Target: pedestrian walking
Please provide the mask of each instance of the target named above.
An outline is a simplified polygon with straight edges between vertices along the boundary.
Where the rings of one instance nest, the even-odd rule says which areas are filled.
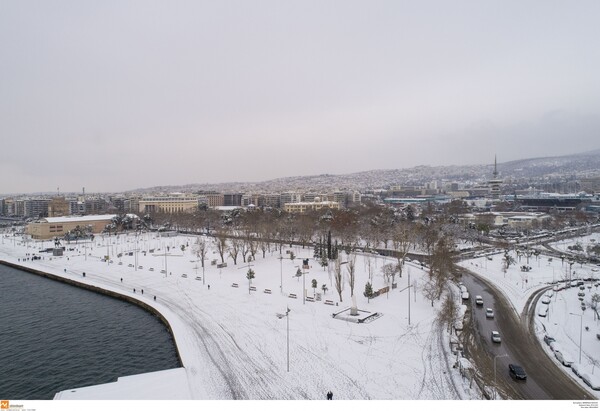
[[[210,285],[208,285],[208,290],[210,290]]]

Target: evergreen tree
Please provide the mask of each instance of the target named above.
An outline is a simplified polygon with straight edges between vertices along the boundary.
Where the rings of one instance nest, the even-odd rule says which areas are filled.
[[[325,271],[325,267],[329,266],[328,265],[328,260],[326,256],[324,255],[321,256],[320,264],[323,268]]]
[[[315,294],[317,286],[318,286],[317,281],[316,279],[312,279],[311,283],[313,290],[313,294]]]
[[[367,282],[365,286],[365,290],[363,294],[366,298],[367,297],[369,301],[373,296],[373,290],[372,286],[370,282]]]
[[[249,281],[249,293],[250,295],[250,291],[251,283],[252,279],[255,278],[255,272],[250,267],[247,273],[247,276],[246,276]]]
[[[327,258],[330,260],[334,259],[332,251],[331,234],[330,230],[328,231],[327,242]]]

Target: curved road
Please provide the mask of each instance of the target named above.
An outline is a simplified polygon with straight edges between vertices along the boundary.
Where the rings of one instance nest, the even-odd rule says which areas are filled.
[[[466,330],[465,351],[477,366],[478,370],[489,385],[493,385],[495,378],[502,397],[513,399],[524,399],[545,400],[549,399],[570,400],[592,399],[589,393],[566,375],[544,351],[534,334],[532,321],[535,305],[541,292],[533,296],[527,303],[524,312],[517,314],[508,299],[482,278],[464,268],[458,267],[462,275],[462,281],[467,288],[471,297],[466,304],[470,307],[471,320]],[[515,381],[508,375],[508,363],[520,364],[525,370],[528,377],[527,381]],[[502,343],[492,343],[490,336],[492,330],[500,331]],[[495,319],[487,319],[484,312],[487,307],[494,308]],[[483,307],[475,305],[475,295],[482,295],[484,302]],[[496,374],[494,377],[494,358],[496,358]]]

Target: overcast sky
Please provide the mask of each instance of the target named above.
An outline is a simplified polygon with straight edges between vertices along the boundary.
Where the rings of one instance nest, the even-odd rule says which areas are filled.
[[[118,191],[158,185],[266,180],[278,177],[412,167],[416,165],[485,164],[523,158],[577,153],[600,148],[600,2],[596,1],[306,1],[80,1],[6,1],[0,1],[0,193],[47,191]]]

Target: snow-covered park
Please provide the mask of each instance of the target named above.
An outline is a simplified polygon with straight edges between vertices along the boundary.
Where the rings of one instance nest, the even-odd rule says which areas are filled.
[[[482,398],[476,387],[471,388],[453,365],[456,358],[450,353],[447,330],[436,323],[440,303],[431,304],[419,291],[427,274],[418,264],[407,263],[401,278],[396,277],[397,287],[369,300],[362,295],[370,278],[375,292],[388,286],[382,274],[381,266],[396,260],[373,254],[348,254],[341,252],[343,280],[342,302],[336,290],[332,267],[321,267],[312,248],[284,247],[281,251],[274,246],[263,256],[259,251],[254,261],[247,263],[226,258],[227,267],[219,267],[222,261],[214,248],[212,239],[203,237],[209,246],[204,269],[198,260],[195,236],[166,236],[155,233],[139,235],[98,236],[91,242],[66,243],[63,257],[38,251],[55,245],[51,241],[27,241],[20,238],[5,237],[0,247],[0,259],[106,289],[141,301],[159,311],[170,323],[185,372],[169,374],[170,388],[161,385],[159,375],[122,379],[117,383],[64,391],[57,398],[70,399],[324,399],[328,390],[338,399],[452,400]],[[348,267],[355,258],[355,282],[354,293],[358,315],[351,315],[352,302]],[[256,274],[250,283],[246,276],[250,269]],[[44,256],[41,260],[31,260],[33,254]],[[303,267],[304,258],[309,260],[308,268]],[[304,286],[308,301],[302,299]],[[409,273],[412,287],[407,289]]]
[[[43,242],[5,236],[0,247],[0,259],[9,262],[105,289],[143,302],[159,311],[170,324],[184,369],[121,378],[118,382],[90,387],[74,387],[57,395],[56,399],[323,399],[330,390],[336,399],[448,400],[482,399],[482,393],[454,368],[456,357],[451,353],[447,329],[436,322],[442,302],[431,303],[420,293],[428,272],[418,264],[407,261],[401,278],[396,277],[397,288],[384,292],[389,283],[382,274],[382,267],[396,259],[365,253],[347,254],[341,251],[343,286],[341,302],[335,286],[333,263],[326,267],[321,267],[312,247],[273,247],[263,256],[259,250],[251,263],[225,257],[226,266],[222,266],[212,238],[206,237],[147,233],[140,235],[96,236],[93,241],[65,243],[65,255],[56,257],[38,250],[55,246],[51,240]],[[461,262],[464,266],[493,283],[508,297],[517,313],[521,313],[528,298],[542,288],[553,289],[550,283],[572,277],[571,268],[586,278],[598,277],[597,266],[572,266],[558,258],[514,256],[515,262],[504,270],[503,252]],[[546,317],[537,317],[536,332],[542,342],[544,335],[551,335],[569,356],[578,360],[580,329],[583,333],[581,367],[600,376],[595,366],[600,358],[599,328],[592,309],[581,312],[578,287],[552,292],[549,305],[539,299],[537,310],[547,308]],[[353,303],[349,282],[349,265],[353,259],[355,268],[354,296],[357,312],[351,316]],[[204,269],[198,258],[196,242],[200,238],[207,243],[207,252]],[[596,292],[595,281],[585,281],[584,301],[591,306],[591,296]],[[380,295],[368,300],[363,294],[368,280]],[[564,371],[586,386],[568,367]],[[252,281],[247,280],[248,270],[255,272]],[[532,268],[527,272],[520,270],[524,264]],[[554,356],[550,347],[545,345],[549,355]],[[303,301],[303,289],[309,299]],[[34,254],[44,258],[32,260]],[[302,265],[308,258],[308,269]]]

